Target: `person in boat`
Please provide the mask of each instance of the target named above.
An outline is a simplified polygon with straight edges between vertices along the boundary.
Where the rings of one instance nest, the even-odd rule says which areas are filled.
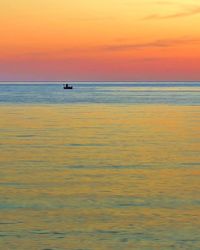
[[[65,88],[68,88],[70,86],[67,84],[63,84],[64,89]]]

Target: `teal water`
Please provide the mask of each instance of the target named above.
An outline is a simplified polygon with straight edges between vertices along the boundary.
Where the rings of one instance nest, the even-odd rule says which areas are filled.
[[[64,91],[61,84],[4,84],[0,86],[0,249],[60,249],[81,250],[162,249],[200,249],[200,195],[198,191],[200,180],[200,107],[200,83],[74,83],[73,91]]]
[[[116,82],[100,83],[72,83],[74,90],[67,90],[63,91],[62,83],[49,82],[43,83],[12,83],[8,84],[2,82],[0,85],[0,103],[7,104],[48,104],[91,103],[102,103],[125,104],[167,104],[190,105],[199,105],[200,103],[199,95],[200,89],[200,82],[176,82],[172,83],[168,82],[122,82],[114,83]]]

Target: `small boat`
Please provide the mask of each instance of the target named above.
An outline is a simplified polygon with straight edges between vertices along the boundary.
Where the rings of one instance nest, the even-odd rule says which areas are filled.
[[[72,86],[68,84],[63,84],[63,89],[73,89],[73,86]]]

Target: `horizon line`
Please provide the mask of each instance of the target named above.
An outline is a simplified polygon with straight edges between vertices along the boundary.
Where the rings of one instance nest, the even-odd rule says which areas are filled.
[[[61,81],[62,80],[55,81],[57,80],[53,81],[52,80],[50,81],[46,80],[40,81],[39,80],[35,81],[28,80],[28,81],[23,80],[23,81],[18,80],[16,81],[11,80],[13,81],[5,80],[7,81],[0,80],[0,83],[41,83],[57,83],[55,82],[61,83],[65,82],[76,83],[91,83],[95,82],[99,83],[103,82],[112,83],[116,82],[117,83],[121,83],[126,82],[124,83],[141,82],[200,82],[200,80],[169,80],[171,81],[163,80],[143,80],[135,81],[137,80],[129,81],[98,81],[69,81],[65,80]]]

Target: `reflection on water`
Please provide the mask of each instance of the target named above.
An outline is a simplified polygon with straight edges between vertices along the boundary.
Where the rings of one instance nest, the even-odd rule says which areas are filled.
[[[82,105],[77,104],[69,106],[58,105],[6,106],[1,106],[0,117],[0,129],[1,133],[0,150],[0,169],[1,173],[0,186],[0,233],[1,249],[68,249],[72,250],[139,249],[200,249],[200,201],[199,186],[200,164],[200,136],[199,131],[200,113],[199,106],[131,105],[118,105],[98,104]]]

